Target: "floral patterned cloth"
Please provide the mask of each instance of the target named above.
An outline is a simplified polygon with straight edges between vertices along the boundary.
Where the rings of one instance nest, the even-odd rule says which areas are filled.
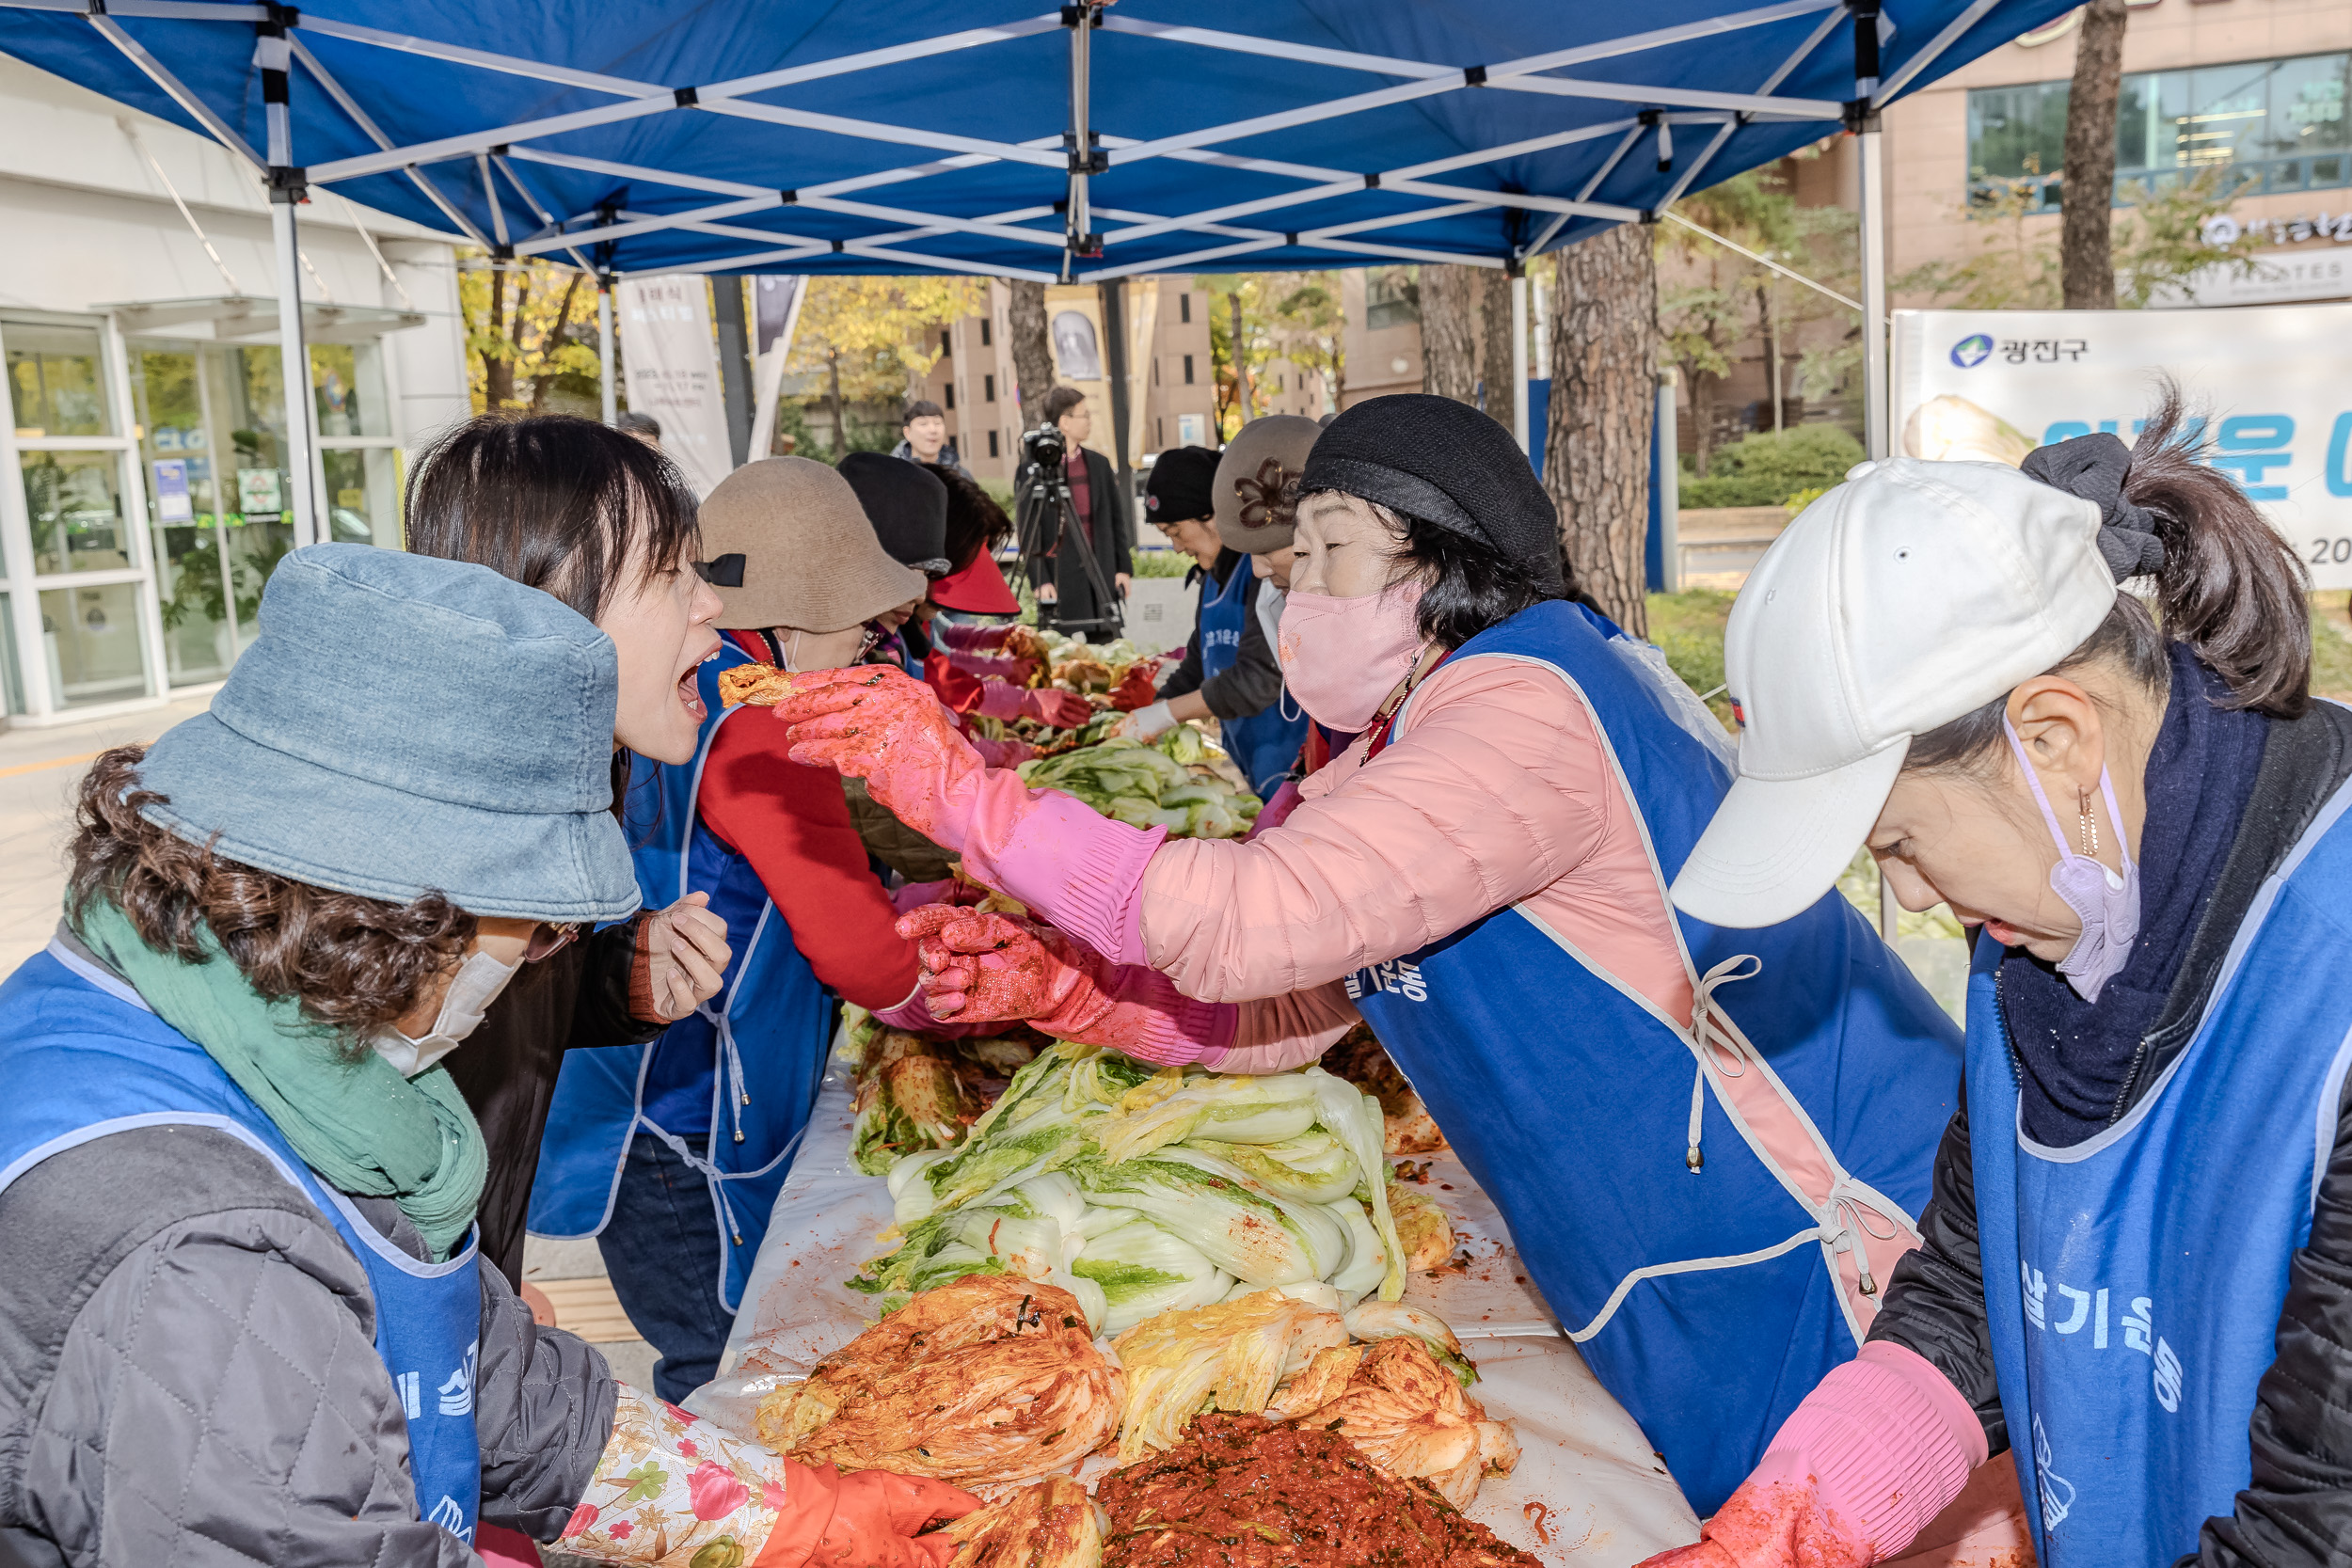
[[[562,1535],[561,1550],[601,1560],[672,1568],[739,1568],[756,1560],[786,1503],[787,1461],[756,1442],[740,1439],[674,1405],[622,1385],[612,1434],[591,1483]]]

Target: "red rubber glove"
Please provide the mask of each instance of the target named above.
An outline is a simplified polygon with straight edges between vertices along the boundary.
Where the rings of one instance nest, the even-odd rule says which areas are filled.
[[[1156,657],[1137,659],[1131,665],[1110,695],[1110,707],[1122,712],[1133,711],[1150,705],[1157,700],[1156,679],[1163,661]]]
[[[842,1475],[832,1465],[815,1469],[786,1459],[786,1497],[771,1529],[752,1568],[946,1568],[956,1547],[949,1538],[915,1534],[936,1520],[958,1518],[980,1506],[978,1498],[944,1481],[871,1469]]]
[[[1092,719],[1094,710],[1086,699],[1074,693],[1057,689],[1044,689],[1022,693],[1021,712],[1058,729],[1074,729],[1082,727]]]
[[[952,667],[974,676],[985,679],[999,679],[1017,687],[1025,688],[1034,684],[1044,669],[1043,660],[1035,657],[1001,657],[950,650],[947,658]]]
[[[1226,1050],[1233,1037],[1239,1011],[1232,1005],[1205,1004],[1182,996],[1164,976],[1147,968],[1115,963],[1050,927],[993,912],[933,904],[912,911],[896,922],[899,935],[916,943],[926,1005],[934,1018],[961,1023],[1025,1019],[1041,1033],[1113,1049],[1160,1066],[1183,1065]]]

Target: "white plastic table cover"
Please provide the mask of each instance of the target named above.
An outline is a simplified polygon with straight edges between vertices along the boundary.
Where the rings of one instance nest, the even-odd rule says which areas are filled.
[[[1698,1521],[1633,1419],[1593,1376],[1519,1268],[1506,1227],[1492,1203],[1451,1153],[1430,1157],[1427,1190],[1448,1212],[1470,1259],[1467,1268],[1410,1276],[1405,1300],[1443,1316],[1464,1341],[1482,1375],[1473,1392],[1492,1415],[1513,1423],[1523,1454],[1513,1475],[1485,1481],[1470,1515],[1548,1564],[1619,1568],[1697,1538]],[[853,1121],[850,1072],[836,1058],[827,1071],[796,1165],[778,1196],[718,1377],[686,1402],[698,1414],[749,1433],[759,1396],[793,1379],[872,1323],[874,1300],[842,1286],[894,1218],[884,1182],[857,1171],[850,1157]],[[1082,1480],[1108,1465],[1092,1460]]]

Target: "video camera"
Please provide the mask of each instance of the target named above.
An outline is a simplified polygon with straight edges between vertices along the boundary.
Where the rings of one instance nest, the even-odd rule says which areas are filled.
[[[1044,422],[1035,429],[1023,433],[1021,439],[1025,464],[1031,465],[1050,472],[1059,468],[1065,464],[1068,454],[1068,438],[1057,423]]]

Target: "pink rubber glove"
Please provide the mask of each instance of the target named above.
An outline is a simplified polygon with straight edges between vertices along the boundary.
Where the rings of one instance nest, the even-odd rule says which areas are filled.
[[[1902,1346],[1877,1340],[1826,1376],[1783,1424],[1757,1467],[1703,1528],[1700,1543],[1652,1557],[1638,1568],[1860,1568],[1899,1555],[1963,1489],[1972,1469],[1985,1462],[1989,1446],[1972,1407],[1933,1365]]]
[[[1055,728],[1069,729],[1081,727],[1093,717],[1093,709],[1083,697],[1072,692],[1052,689],[1028,689],[993,679],[983,680],[982,695],[975,712],[999,721],[1024,717],[1036,719]]]
[[[786,725],[791,760],[866,779],[870,795],[911,829],[962,856],[965,878],[1003,892],[1096,952],[1122,964],[1142,963],[1140,889],[1144,867],[1166,837],[1165,829],[1139,830],[1104,816],[1068,794],[1025,788],[1015,773],[989,768],[928,687],[893,667],[865,666],[795,675],[796,693],[772,709]]]
[[[1024,1019],[1044,1034],[1113,1049],[1159,1066],[1180,1066],[1209,1056],[1221,1058],[1235,1032],[1239,1009],[1232,1004],[1204,1004],[1180,995],[1165,976],[1141,966],[1115,964],[1050,927],[1002,914],[931,905],[900,917],[896,927],[901,936],[917,943],[925,998],[933,1017],[961,1023]]]
[[[954,650],[965,651],[994,652],[1004,648],[1009,641],[1021,642],[1033,649],[1035,633],[1032,628],[1017,624],[984,626],[966,624],[933,623],[932,641]]]
[[[979,678],[1000,680],[1016,687],[1026,688],[1043,668],[1042,662],[1035,657],[1000,657],[951,650],[946,657],[951,667]]]

